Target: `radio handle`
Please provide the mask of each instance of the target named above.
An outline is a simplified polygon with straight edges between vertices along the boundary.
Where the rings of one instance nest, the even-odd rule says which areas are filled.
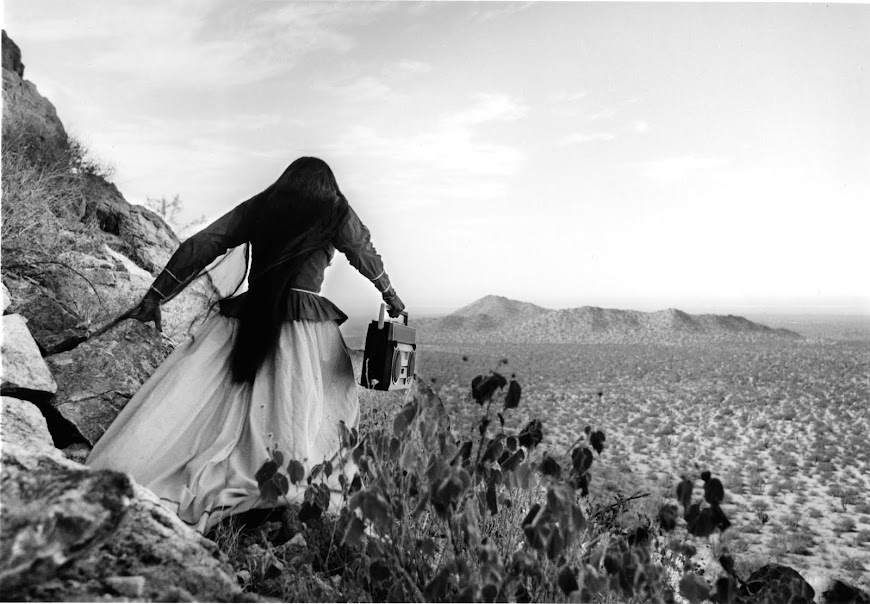
[[[385,321],[385,316],[386,304],[382,302],[380,306],[378,320],[378,330],[383,329]],[[404,325],[407,326],[408,325],[409,315],[407,311],[401,311],[400,315],[404,320]]]

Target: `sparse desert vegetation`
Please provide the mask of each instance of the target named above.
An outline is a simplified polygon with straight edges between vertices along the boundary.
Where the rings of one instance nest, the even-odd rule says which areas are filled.
[[[443,409],[437,399],[361,390],[363,416],[359,432],[349,439],[348,457],[357,461],[363,480],[347,488],[347,508],[312,520],[311,506],[280,512],[270,521],[255,520],[251,528],[232,522],[213,535],[232,560],[246,591],[286,599],[537,601],[629,602],[670,600],[741,602],[741,582],[768,565],[781,564],[798,570],[817,590],[837,578],[868,589],[870,527],[862,496],[868,477],[867,417],[862,411],[868,389],[865,346],[814,342],[722,345],[712,346],[542,345],[424,347],[419,362],[422,378],[440,394]],[[522,385],[519,406],[508,403],[513,380]],[[542,509],[540,529],[529,528]],[[317,489],[312,487],[310,501],[317,506]],[[825,380],[836,374],[839,387]]]
[[[813,340],[683,345],[472,345],[426,346],[418,364],[442,397],[452,417],[469,425],[475,420],[467,386],[480,367],[495,366],[502,357],[509,359],[508,369],[523,383],[526,403],[513,420],[519,425],[536,416],[545,420],[544,450],[565,449],[590,421],[608,427],[607,452],[591,489],[599,493],[624,494],[645,490],[671,498],[681,475],[696,478],[706,469],[721,476],[727,492],[723,507],[733,524],[732,543],[735,559],[749,567],[779,561],[811,576],[828,573],[870,587],[870,560],[867,553],[866,493],[870,491],[870,412],[870,346],[866,342]]]

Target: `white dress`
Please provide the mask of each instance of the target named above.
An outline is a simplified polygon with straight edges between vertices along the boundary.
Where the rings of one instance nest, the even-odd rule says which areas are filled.
[[[269,450],[279,449],[285,455],[285,465],[291,458],[302,462],[306,470],[325,460],[332,460],[340,448],[338,424],[342,420],[349,428],[358,426],[359,402],[350,358],[336,323],[300,320],[284,323],[277,350],[261,366],[253,384],[232,381],[229,356],[236,319],[217,315],[209,318],[194,338],[177,348],[137,392],[95,446],[87,461],[89,466],[126,472],[152,491],[185,522],[204,532],[229,514],[276,505],[262,500],[254,473],[269,459]],[[277,503],[302,502],[305,482],[291,487],[288,496]],[[336,472],[331,478],[332,507],[341,503],[341,489]],[[345,474],[351,479],[353,471],[346,465]]]

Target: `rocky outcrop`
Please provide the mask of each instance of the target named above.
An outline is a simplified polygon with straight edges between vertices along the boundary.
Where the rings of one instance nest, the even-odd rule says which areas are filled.
[[[129,204],[114,184],[95,171],[82,168],[75,173],[76,191],[59,215],[46,215],[44,219],[59,252],[39,255],[25,253],[15,258],[4,256],[3,281],[12,297],[8,308],[4,289],[4,312],[20,315],[19,319],[10,319],[9,342],[25,341],[23,332],[29,330],[33,337],[26,350],[29,356],[20,363],[9,363],[4,371],[3,393],[31,389],[57,394],[52,400],[23,396],[40,404],[59,447],[74,442],[95,442],[126,402],[177,343],[185,341],[204,320],[217,295],[207,277],[196,282],[163,307],[163,338],[152,328],[129,321],[73,351],[47,357],[57,386],[38,356],[59,350],[58,344],[86,340],[90,334],[136,304],[181,242],[164,220],[146,208]],[[52,104],[38,93],[34,85],[22,79],[21,51],[3,31],[3,130],[23,133],[28,144],[43,145],[47,158],[75,152]],[[15,198],[25,205],[30,197],[21,194]],[[25,186],[28,180],[11,180],[17,186]],[[28,321],[23,331],[17,322]],[[42,214],[34,213],[34,220],[42,220]],[[38,377],[45,383],[34,387]],[[32,246],[24,240],[25,252]],[[18,355],[17,348],[8,353]]]
[[[28,317],[32,333],[43,350],[68,337],[86,333],[88,328],[108,320],[136,303],[181,242],[163,219],[146,208],[128,203],[118,189],[97,171],[82,170],[80,174],[81,204],[75,207],[65,207],[64,219],[59,221],[55,237],[65,245],[66,251],[58,257],[43,259],[28,267],[12,266],[4,271],[4,281],[12,289],[15,300],[11,310]],[[53,139],[57,148],[66,149],[70,146],[66,133],[53,105],[38,93],[32,83],[22,79],[23,69],[15,70],[20,63],[20,51],[4,30],[3,95],[3,132],[9,130],[36,133],[44,140]],[[215,299],[215,290],[205,278],[195,283],[165,307],[164,326],[168,337],[177,342],[184,340],[201,321],[205,311]],[[51,154],[61,153],[46,142]]]
[[[213,543],[192,530],[162,506],[153,494],[135,484],[127,475],[109,471],[95,471],[57,455],[30,451],[16,444],[4,443],[0,479],[2,499],[0,545],[0,583],[4,600],[101,600],[123,597],[162,601],[227,601],[240,599],[241,594],[232,569]]]
[[[0,600],[95,600],[219,601],[244,599],[233,571],[215,545],[187,526],[127,474],[93,470],[73,460],[84,460],[89,449],[136,391],[161,362],[203,320],[215,294],[209,281],[198,282],[163,308],[163,336],[151,326],[128,320],[95,339],[86,336],[138,302],[180,242],[163,220],[149,210],[129,204],[113,184],[84,169],[66,174],[77,186],[62,211],[28,205],[36,193],[28,190],[8,196],[7,182],[19,187],[27,185],[27,159],[9,163],[4,139],[4,242],[12,197],[28,217],[22,224],[29,228],[33,219],[41,235],[50,234],[52,247],[36,253],[28,236],[15,231],[20,240],[15,257],[4,254],[3,281],[2,463],[0,477]],[[41,145],[50,159],[74,151],[53,106],[23,77],[20,49],[3,33],[3,127],[29,144]],[[70,350],[43,358],[47,351],[71,338],[79,345]],[[6,166],[21,170],[22,178],[6,180]]]
[[[24,71],[24,66],[21,60],[21,52],[18,46],[9,38],[4,29],[2,32],[2,67],[11,71],[18,75],[19,77],[23,77]]]
[[[40,94],[34,84],[23,79],[24,67],[21,61],[21,52],[17,45],[9,38],[4,29],[2,33],[3,85],[3,127],[19,126],[29,130],[45,140],[66,139],[66,132],[52,103]]]

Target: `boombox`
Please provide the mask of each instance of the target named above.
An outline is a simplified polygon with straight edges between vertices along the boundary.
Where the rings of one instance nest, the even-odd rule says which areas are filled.
[[[385,390],[395,390],[408,388],[414,377],[416,346],[416,330],[408,326],[408,312],[401,312],[404,324],[396,321],[385,320],[385,305],[381,304],[378,320],[370,322],[366,337],[360,385],[370,389]]]

